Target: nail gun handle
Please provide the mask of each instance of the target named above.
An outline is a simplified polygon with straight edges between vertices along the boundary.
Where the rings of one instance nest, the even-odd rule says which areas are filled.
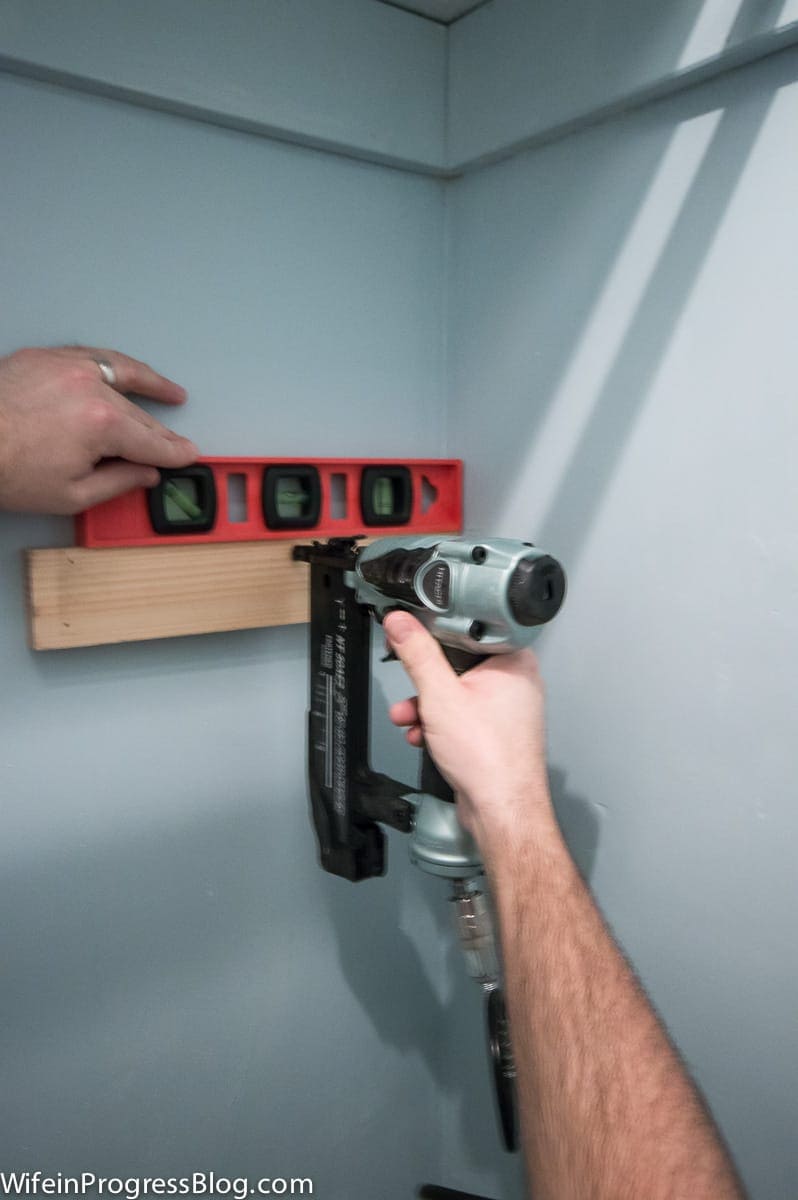
[[[422,759],[420,775],[420,791],[446,801],[454,803],[455,799],[453,790],[441,774],[425,746],[422,753]]]
[[[455,799],[453,790],[441,774],[425,746],[423,750],[420,777],[420,788],[421,792],[435,796],[443,800],[454,803]],[[488,656],[476,655],[461,649],[443,646],[444,653],[447,660],[458,675],[462,674],[476,666]]]

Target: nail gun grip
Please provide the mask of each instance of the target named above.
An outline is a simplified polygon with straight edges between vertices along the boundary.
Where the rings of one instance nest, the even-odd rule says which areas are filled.
[[[461,675],[480,664],[489,656],[474,654],[470,651],[456,647],[442,645],[444,655],[456,674]]]
[[[453,790],[441,774],[425,746],[423,750],[420,774],[420,792],[435,796],[440,799],[453,803],[456,799]]]

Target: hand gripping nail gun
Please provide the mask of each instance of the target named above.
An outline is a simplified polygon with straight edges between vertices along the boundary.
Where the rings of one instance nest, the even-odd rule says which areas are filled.
[[[504,1143],[508,1150],[516,1150],[515,1073],[489,905],[485,894],[471,885],[484,869],[475,843],[458,821],[452,791],[424,749],[418,788],[409,787],[371,769],[369,762],[369,709],[371,622],[398,608],[412,612],[442,644],[449,663],[461,674],[490,655],[530,644],[535,628],[555,617],[565,596],[565,574],[559,562],[530,543],[504,539],[433,535],[381,538],[364,547],[349,537],[295,547],[294,558],[310,564],[310,705],[308,717],[308,773],[311,806],[323,869],[355,882],[385,873],[384,824],[409,834],[410,858],[423,870],[452,880],[457,928],[470,972],[487,994],[488,1040]]]

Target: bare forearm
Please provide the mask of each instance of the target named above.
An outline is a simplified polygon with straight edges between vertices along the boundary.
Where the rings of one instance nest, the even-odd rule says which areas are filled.
[[[505,962],[508,1006],[517,1064],[522,1133],[535,1200],[567,1200],[571,1198],[671,1200],[739,1200],[743,1193],[711,1119],[637,981],[614,942],[568,854],[553,817],[539,817],[522,833],[487,835],[483,847],[498,909]]]
[[[418,698],[392,706],[394,722],[406,726],[411,744],[424,742],[457,794],[460,818],[480,846],[497,903],[505,965],[509,1016],[519,1084],[521,1129],[536,1200],[739,1200],[743,1194],[715,1127],[639,985],[608,932],[562,841],[546,789],[543,694],[534,659],[528,654],[495,655],[458,679],[427,632],[407,614],[396,612],[385,617],[386,633],[419,691]]]

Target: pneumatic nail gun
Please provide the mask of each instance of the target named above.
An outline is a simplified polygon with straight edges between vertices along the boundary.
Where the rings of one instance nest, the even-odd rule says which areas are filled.
[[[294,548],[294,558],[310,563],[310,700],[308,720],[308,773],[311,806],[323,869],[354,882],[383,874],[386,868],[383,824],[409,834],[410,857],[422,870],[452,880],[457,927],[469,971],[487,995],[488,1040],[504,1144],[510,1150],[516,1150],[515,1071],[501,984],[501,973],[487,897],[474,884],[484,869],[475,842],[459,823],[451,789],[424,748],[418,788],[409,787],[371,769],[369,762],[369,710],[371,623],[397,608],[412,612],[441,643],[452,668],[461,674],[492,654],[507,652],[529,644],[536,628],[556,616],[565,595],[565,574],[557,560],[527,542],[502,539],[431,535],[381,538],[365,546],[348,537]]]

